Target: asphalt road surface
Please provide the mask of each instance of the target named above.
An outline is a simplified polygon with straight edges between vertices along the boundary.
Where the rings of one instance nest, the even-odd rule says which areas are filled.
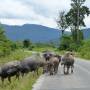
[[[90,90],[90,62],[88,61],[87,61],[76,59],[75,63],[74,72],[73,74],[65,75],[64,76],[62,66],[59,66],[59,70],[57,74],[52,76],[51,76],[47,74],[42,75],[33,86],[33,89],[31,90]]]

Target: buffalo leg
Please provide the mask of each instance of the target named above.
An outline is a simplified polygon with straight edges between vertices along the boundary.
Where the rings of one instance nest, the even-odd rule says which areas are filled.
[[[63,70],[64,74],[66,74],[65,69],[66,66],[64,64]]]
[[[73,70],[74,66],[71,66],[71,73],[73,73]]]
[[[39,75],[38,71],[38,67],[36,70],[37,74],[38,75]]]
[[[1,77],[2,84],[4,84],[4,78]]]
[[[16,74],[16,79],[20,80],[19,79],[19,73]]]
[[[52,67],[54,66],[51,66],[50,71],[50,75],[53,75],[54,68]]]
[[[67,66],[67,74],[69,74],[69,70],[70,66]]]
[[[58,66],[56,66],[55,69],[55,75],[58,71]]]
[[[8,77],[8,80],[11,84],[11,77]]]

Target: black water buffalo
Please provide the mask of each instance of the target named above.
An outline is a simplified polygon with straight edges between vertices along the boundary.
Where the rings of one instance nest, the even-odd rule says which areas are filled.
[[[32,58],[27,58],[29,59],[26,59],[22,61],[21,61],[20,65],[20,69],[22,76],[26,73],[34,71],[35,72],[36,71],[38,75],[38,64],[35,59],[34,61]]]
[[[41,60],[39,59],[41,58],[37,58],[33,56],[34,57],[30,57],[26,58],[20,62],[20,69],[22,70],[20,70],[22,74],[22,76],[26,73],[30,72],[34,72],[33,71],[37,73],[38,76],[38,71],[39,67],[43,67],[45,63],[45,61]]]
[[[19,79],[19,68],[20,62],[18,61],[12,61],[10,62],[9,62],[3,65],[0,69],[0,76],[3,83],[4,81],[5,80],[3,79],[8,78],[9,82],[11,82],[11,77],[13,76],[17,76],[15,77]]]
[[[61,64],[65,66],[63,67],[64,69],[63,68],[64,74],[69,74],[69,70],[71,67],[71,73],[73,73],[74,63],[75,62],[74,57],[70,52],[67,52],[62,58],[62,63]],[[67,68],[67,72],[66,70]]]

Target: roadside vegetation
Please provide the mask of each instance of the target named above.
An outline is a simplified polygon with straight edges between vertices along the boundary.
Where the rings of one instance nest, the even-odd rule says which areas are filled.
[[[67,50],[72,51],[74,51],[77,55],[78,56],[83,58],[90,59],[90,51],[89,53],[90,49],[90,40],[85,40],[83,34],[83,30],[82,32],[81,28],[86,27],[85,22],[84,23],[85,16],[89,16],[90,12],[89,8],[86,6],[84,4],[86,0],[71,0],[71,9],[67,12],[63,11],[59,12],[59,14],[57,20],[57,24],[60,30],[61,28],[62,32],[62,37],[60,39],[60,44],[58,49],[61,51],[63,50],[65,51],[69,51]],[[70,35],[66,35],[65,32],[66,29],[70,29],[71,33]]]
[[[82,42],[82,46],[79,47],[78,52],[78,56],[82,58],[89,59],[90,61],[90,38],[89,40],[85,40]]]

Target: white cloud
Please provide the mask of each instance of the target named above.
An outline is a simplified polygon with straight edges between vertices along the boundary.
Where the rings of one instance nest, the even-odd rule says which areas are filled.
[[[26,23],[35,24],[39,24],[50,27],[56,28],[57,26],[55,19],[58,15],[58,11],[61,10],[66,10],[66,11],[70,9],[70,4],[71,0],[0,0],[0,22],[5,24],[16,25],[21,25]],[[89,26],[90,17],[87,17],[85,20],[87,27],[89,27],[90,25]],[[85,0],[88,1],[84,4],[86,5],[90,8],[89,0]]]
[[[46,26],[53,27],[53,25],[55,29],[57,26],[56,22],[52,19],[47,19],[43,17],[40,17],[42,18],[38,18],[37,20],[33,20],[29,21],[31,20],[19,19],[5,19],[7,18],[0,19],[1,23],[3,22],[3,24],[14,25],[22,25],[27,23],[27,24],[31,23],[29,24],[38,24]]]
[[[38,11],[35,12],[38,12],[42,14],[42,15],[46,15],[48,17],[55,17],[56,14],[57,16],[58,10],[68,10],[70,7],[70,2],[72,1],[68,0],[32,0],[34,1],[28,0],[23,0],[23,4],[27,6],[28,4],[28,6],[33,5],[34,7],[33,8]]]
[[[15,2],[12,0],[3,0],[2,2],[1,0],[0,7],[0,15],[5,18],[11,18],[9,17],[14,18],[12,17],[17,18],[21,18],[25,19],[23,18],[28,19],[26,17],[34,16],[35,14],[34,10],[33,12],[33,7],[29,7],[29,9],[25,6],[24,6],[19,2]],[[29,11],[30,11],[30,12],[29,13]]]
[[[84,19],[86,20],[84,20],[87,28],[90,28],[90,16],[89,16]]]
[[[0,20],[3,24],[14,25],[22,25],[26,23],[29,23],[29,21],[21,19],[10,19],[2,18],[4,19],[0,19]]]

